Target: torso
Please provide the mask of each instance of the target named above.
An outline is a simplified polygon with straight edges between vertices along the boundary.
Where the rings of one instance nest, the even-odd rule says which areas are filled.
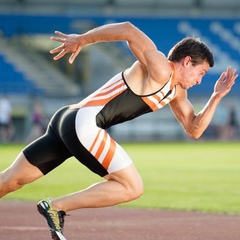
[[[113,125],[127,121],[149,112],[156,111],[170,102],[174,97],[176,93],[176,87],[172,86],[174,76],[173,71],[168,80],[163,86],[152,81],[146,81],[141,74],[144,74],[138,69],[134,69],[134,71],[139,71],[134,74],[127,69],[124,73],[120,73],[115,76],[99,89],[79,103],[74,105],[71,105],[70,108],[79,108],[91,106],[102,106],[102,107],[96,117],[96,121],[98,126],[105,129]]]

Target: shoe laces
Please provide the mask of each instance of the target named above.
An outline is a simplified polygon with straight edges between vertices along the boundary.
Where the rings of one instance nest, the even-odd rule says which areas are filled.
[[[65,212],[61,211],[53,210],[55,209],[51,209],[48,211],[52,221],[54,225],[57,230],[62,231],[63,226],[64,222],[64,216],[66,215]]]
[[[59,224],[62,231],[64,224],[64,217],[67,216],[65,212],[64,211],[60,211],[58,212],[59,218]]]

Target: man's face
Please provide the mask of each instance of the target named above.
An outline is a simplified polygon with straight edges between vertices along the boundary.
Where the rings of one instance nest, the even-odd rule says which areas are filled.
[[[183,69],[182,79],[180,83],[179,84],[182,88],[187,89],[192,87],[197,84],[200,84],[202,80],[202,77],[206,74],[210,67],[208,63],[206,62],[202,62],[204,63],[193,66],[191,61],[190,61],[184,65],[184,71]]]

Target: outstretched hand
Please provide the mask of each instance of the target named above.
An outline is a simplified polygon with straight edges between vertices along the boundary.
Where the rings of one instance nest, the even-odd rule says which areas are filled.
[[[238,74],[236,74],[236,69],[231,69],[231,67],[228,67],[227,70],[222,73],[220,77],[217,81],[214,88],[214,92],[220,96],[221,98],[225,96],[231,89],[234,84],[236,79],[238,76]]]
[[[80,35],[74,34],[65,34],[59,31],[55,31],[55,35],[56,34],[60,37],[52,36],[50,39],[54,41],[62,43],[61,45],[56,48],[51,50],[50,53],[52,54],[59,53],[52,59],[57,60],[58,60],[64,56],[65,56],[66,53],[72,53],[69,59],[69,63],[73,63],[73,62],[81,50],[82,48],[79,38]]]

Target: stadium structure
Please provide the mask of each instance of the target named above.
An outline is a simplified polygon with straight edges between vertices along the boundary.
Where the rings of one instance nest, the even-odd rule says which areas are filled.
[[[32,105],[36,99],[41,100],[49,117],[60,106],[79,101],[107,80],[114,74],[124,69],[135,60],[124,42],[111,43],[102,43],[85,48],[73,65],[68,64],[68,57],[57,62],[53,61],[49,50],[56,46],[49,38],[57,30],[67,33],[81,33],[100,25],[113,22],[130,21],[146,33],[156,44],[159,49],[166,55],[172,46],[183,37],[190,36],[197,37],[207,43],[215,55],[215,66],[204,78],[202,84],[189,90],[189,97],[195,105],[196,110],[200,109],[211,95],[215,82],[221,73],[228,66],[239,68],[240,64],[240,7],[239,0],[151,0],[147,1],[141,0],[43,0],[0,0],[0,93],[9,95],[14,107],[13,118],[18,134],[15,139],[24,139],[26,124]],[[181,127],[174,118],[168,107],[161,111],[141,117],[133,122],[122,124],[121,128],[115,127],[111,129],[113,135],[121,140],[187,140]],[[206,138],[215,139],[217,133],[210,130],[216,126],[220,127],[227,124],[227,119],[230,107],[239,112],[239,92],[240,82],[236,82],[231,92],[219,107],[213,120]]]

